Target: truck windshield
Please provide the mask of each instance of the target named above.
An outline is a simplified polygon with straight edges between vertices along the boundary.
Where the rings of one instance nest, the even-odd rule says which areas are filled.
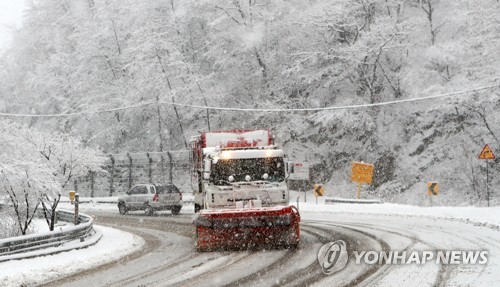
[[[246,174],[250,176],[252,181],[263,180],[262,176],[266,173],[269,175],[267,181],[280,182],[285,179],[285,174],[283,158],[252,158],[250,159],[219,159],[216,164],[212,164],[211,181],[217,184],[228,183],[228,177],[232,175],[235,182],[241,181],[245,181]]]

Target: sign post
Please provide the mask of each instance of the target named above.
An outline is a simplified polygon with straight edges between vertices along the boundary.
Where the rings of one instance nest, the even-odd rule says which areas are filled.
[[[429,196],[437,196],[439,193],[439,186],[437,182],[429,182],[427,183],[428,187],[428,191],[427,192]]]
[[[296,162],[290,161],[288,162],[287,163],[287,167],[288,175],[287,179],[291,181],[296,181],[300,183],[298,183],[299,188],[299,192],[300,194],[302,188],[304,188],[304,202],[308,201],[307,200],[307,194],[308,190],[307,186],[310,179],[309,168],[309,163],[305,162]],[[304,182],[308,182],[307,183],[303,185],[299,182]]]
[[[289,168],[289,172],[288,179],[291,180],[308,180],[310,179],[309,168],[309,163],[305,162],[288,162]]]
[[[363,184],[361,183],[372,184],[374,166],[373,164],[369,164],[360,162],[353,162],[352,170],[352,174],[351,181],[353,182],[357,182],[358,184],[357,195],[357,199],[360,199],[361,185]]]
[[[323,185],[319,184],[314,184],[313,189],[313,193],[316,198],[316,205],[318,202],[318,197],[324,195],[324,190]]]
[[[428,182],[427,184],[428,188],[427,193],[429,197],[429,201],[431,206],[433,205],[433,199],[432,201],[433,196],[437,196],[439,193],[439,186],[437,182]]]
[[[487,205],[489,208],[490,204],[490,200],[489,181],[489,164],[488,160],[495,160],[496,158],[492,150],[491,149],[487,143],[483,148],[481,152],[478,157],[478,159],[481,159],[486,161],[486,180],[487,200]]]
[[[78,225],[79,223],[79,195],[77,192],[75,195],[75,204],[74,221],[74,225]]]
[[[75,198],[75,191],[69,191],[69,199],[72,205],[74,204]]]
[[[357,197],[357,199],[360,199],[361,185],[360,181],[359,183],[358,181]]]

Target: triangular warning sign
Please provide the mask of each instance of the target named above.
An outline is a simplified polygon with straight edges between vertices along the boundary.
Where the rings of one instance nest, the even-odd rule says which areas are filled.
[[[482,150],[478,158],[481,159],[489,159],[493,160],[496,159],[496,158],[488,144],[486,144]]]

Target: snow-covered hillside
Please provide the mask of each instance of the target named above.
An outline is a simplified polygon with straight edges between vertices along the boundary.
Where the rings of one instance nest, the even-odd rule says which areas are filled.
[[[440,203],[448,205],[485,204],[485,163],[475,159],[486,142],[500,154],[500,105],[499,2],[494,0],[467,1],[418,0],[264,1],[202,1],[186,0],[154,1],[80,0],[61,3],[55,0],[33,1],[26,13],[22,28],[15,34],[12,47],[0,57],[0,112],[10,114],[73,114],[59,117],[9,117],[33,128],[66,133],[80,138],[85,145],[100,148],[106,153],[144,152],[186,149],[190,137],[208,129],[247,128],[268,128],[277,135],[277,141],[292,159],[309,161],[312,165],[312,181],[326,184],[336,193],[351,194],[349,182],[351,164],[354,160],[375,163],[374,184],[365,195],[381,197],[388,201],[417,203],[421,185],[429,181],[440,182]],[[250,112],[210,110],[176,105],[172,103],[204,106],[246,108],[315,108],[388,102],[483,88],[489,89],[463,93],[450,97],[368,108],[296,112]],[[498,159],[490,167],[491,190],[494,198],[500,196]],[[189,182],[188,174],[177,177],[177,181]]]

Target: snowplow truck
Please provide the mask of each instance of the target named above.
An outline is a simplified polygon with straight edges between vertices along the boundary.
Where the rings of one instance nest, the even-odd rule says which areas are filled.
[[[191,140],[192,183],[194,195],[194,207],[196,215],[194,222],[196,229],[196,246],[198,251],[207,251],[225,249],[243,249],[285,247],[293,248],[299,244],[300,231],[299,227],[300,217],[298,210],[293,206],[289,206],[289,193],[286,182],[287,174],[284,158],[284,152],[273,144],[273,138],[268,130],[232,130],[204,132]]]

